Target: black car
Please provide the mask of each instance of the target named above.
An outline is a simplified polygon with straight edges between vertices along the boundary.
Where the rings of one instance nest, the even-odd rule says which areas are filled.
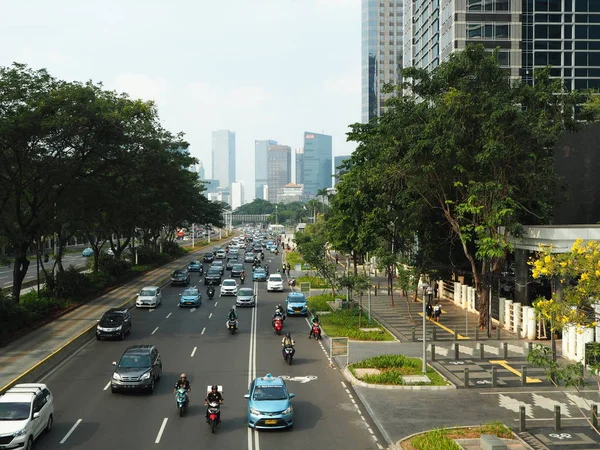
[[[214,258],[214,254],[212,252],[208,252],[204,254],[203,258],[203,262],[213,262]]]
[[[114,394],[119,391],[130,390],[146,390],[152,393],[155,387],[155,382],[161,378],[163,369],[161,356],[157,348],[153,345],[136,345],[128,348],[123,354],[118,362],[112,362],[115,367],[111,382],[111,390]]]
[[[189,285],[190,281],[190,277],[189,273],[187,269],[176,269],[171,276],[171,286],[178,285],[182,285],[186,286]]]
[[[210,267],[204,277],[204,284],[207,285],[220,285],[221,283],[222,278],[222,274],[220,269],[215,267]]]
[[[126,308],[112,308],[105,312],[99,321],[96,330],[96,336],[97,340],[112,338],[118,338],[122,340],[124,339],[125,335],[130,333],[132,325],[130,311]]]
[[[239,263],[236,263],[235,265],[234,263],[231,269],[231,277],[240,277],[241,274],[244,270],[244,265]]]
[[[211,265],[210,268],[218,268],[220,271],[222,276],[224,275],[225,267],[222,260],[216,260],[218,261],[214,261]]]

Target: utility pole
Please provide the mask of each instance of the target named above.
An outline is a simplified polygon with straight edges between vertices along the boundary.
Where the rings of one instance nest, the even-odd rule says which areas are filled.
[[[192,248],[196,247],[195,246],[195,224],[192,224]]]

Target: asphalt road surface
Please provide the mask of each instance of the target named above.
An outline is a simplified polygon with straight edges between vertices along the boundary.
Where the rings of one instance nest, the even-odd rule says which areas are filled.
[[[178,295],[184,288],[164,288],[163,304],[155,310],[135,310],[132,315],[132,333],[123,341],[93,341],[44,379],[55,396],[55,417],[53,431],[40,439],[40,448],[65,450],[70,449],[103,450],[107,448],[141,450],[152,448],[163,449],[217,448],[258,450],[263,449],[351,448],[356,450],[379,449],[383,441],[372,431],[376,429],[344,388],[339,371],[330,368],[321,346],[315,341],[308,339],[309,326],[304,318],[292,317],[285,320],[284,331],[289,331],[296,340],[296,357],[292,366],[287,365],[281,355],[281,336],[276,336],[271,327],[271,318],[277,303],[284,303],[286,293],[266,293],[266,283],[255,283],[258,299],[256,308],[238,309],[240,331],[232,336],[226,329],[226,316],[234,301],[234,297],[215,297],[212,301],[203,296],[203,304],[197,309],[177,308]],[[295,423],[291,431],[251,431],[246,424],[247,400],[243,398],[251,379],[268,373],[296,378],[287,382],[290,392],[297,394],[294,400]],[[127,346],[147,343],[156,345],[163,358],[163,377],[157,384],[154,394],[111,394],[112,361],[117,361]],[[203,401],[207,385],[222,384],[225,402],[222,408],[222,422],[214,436],[205,422]],[[190,408],[184,417],[179,417],[172,388],[182,372],[186,372],[192,385]],[[281,267],[281,259],[268,254],[265,259],[272,268]],[[205,292],[204,286],[197,274],[192,274],[192,284],[196,284]],[[247,274],[246,286],[252,285]],[[252,273],[247,263],[246,274]]]
[[[81,256],[81,252],[69,253],[63,256],[63,266],[66,268],[72,265],[78,268],[87,266],[89,258]],[[12,263],[10,268],[6,266],[0,266],[0,288],[8,288],[12,286],[13,282],[13,267]],[[24,282],[32,281],[37,279],[37,266],[35,257],[32,257],[27,273],[24,279]],[[46,270],[51,269],[54,263],[54,261],[51,257],[49,262],[45,264]],[[42,273],[41,267],[39,272]]]

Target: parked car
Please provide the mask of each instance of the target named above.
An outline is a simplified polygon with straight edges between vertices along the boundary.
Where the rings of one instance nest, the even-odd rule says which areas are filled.
[[[284,379],[268,374],[264,377],[255,378],[250,385],[248,394],[244,396],[248,401],[247,418],[249,428],[266,429],[288,428],[293,426],[293,408],[290,400],[295,397],[295,394],[289,393]]]
[[[209,262],[207,263],[213,262],[214,258],[214,256],[212,252],[208,252],[203,255],[203,262]]]
[[[140,292],[136,301],[136,307],[140,308],[145,307],[154,308],[160,305],[162,301],[162,293],[160,287],[156,286],[148,286],[143,288],[142,288]]]
[[[157,348],[153,345],[134,345],[125,350],[118,363],[113,361],[115,368],[112,376],[111,385],[111,390],[114,394],[119,391],[130,390],[146,390],[152,393],[155,387],[155,383],[161,378],[163,369],[161,356]]]
[[[52,429],[54,417],[54,398],[47,385],[40,383],[23,383],[14,386],[6,391],[0,398],[0,449],[20,449],[31,450],[34,442],[44,431],[48,432]]]
[[[202,298],[200,291],[195,287],[187,288],[183,293],[179,294],[180,296],[178,306],[182,307],[187,306],[197,307],[201,306]]]
[[[279,274],[272,274],[268,277],[267,284],[267,290],[268,292],[275,291],[279,291],[283,292],[283,279],[281,275]]]
[[[180,285],[185,285],[185,286],[189,285],[190,281],[190,277],[189,273],[187,269],[177,269],[172,273],[170,281],[171,286]]]
[[[286,299],[286,309],[287,315],[308,315],[308,309],[307,302],[306,298],[304,294],[299,292],[290,292]]]
[[[255,301],[256,297],[252,288],[242,288],[238,290],[236,301],[236,306],[255,306]]]
[[[112,338],[118,338],[122,340],[124,339],[125,335],[130,333],[132,327],[131,314],[127,308],[112,308],[105,312],[99,321],[96,330],[96,336],[97,340]]]

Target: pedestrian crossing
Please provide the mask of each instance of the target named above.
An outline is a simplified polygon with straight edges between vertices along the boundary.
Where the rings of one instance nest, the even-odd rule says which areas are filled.
[[[481,395],[486,395],[497,396],[497,405],[501,408],[514,412],[518,418],[521,406],[525,406],[525,414],[528,419],[553,419],[554,416],[555,406],[560,406],[561,417],[565,419],[571,419],[587,417],[591,416],[591,411],[592,405],[600,403],[600,395],[598,391],[563,392],[557,391],[536,391],[532,392],[508,392],[486,393]]]

